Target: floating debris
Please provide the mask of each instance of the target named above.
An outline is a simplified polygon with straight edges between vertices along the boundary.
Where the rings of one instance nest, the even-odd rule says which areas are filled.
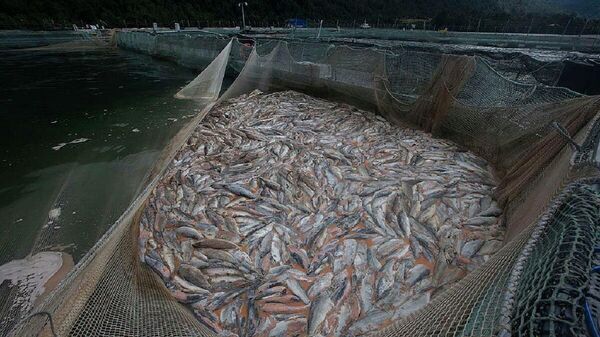
[[[66,143],[59,143],[59,144],[51,148],[56,151],[58,151],[59,150],[66,145],[68,144]]]
[[[500,210],[492,197],[495,181],[485,161],[448,141],[432,138],[426,133],[394,126],[379,116],[342,104],[337,104],[289,91],[265,95],[257,92],[225,102],[211,111],[175,158],[152,195],[141,219],[139,239],[142,259],[157,272],[178,300],[190,306],[200,322],[224,336],[354,336],[380,329],[426,305],[435,293],[457,281],[482,263],[499,248],[504,234]]]
[[[79,138],[67,143],[60,143],[56,146],[52,147],[53,150],[57,151],[61,149],[63,147],[69,144],[76,144],[85,142],[89,140],[91,140],[87,138]]]
[[[74,144],[81,143],[85,142],[89,140],[88,138],[78,138],[80,139],[76,139],[70,142],[69,144]]]
[[[49,220],[53,222],[57,220],[60,217],[61,213],[61,207],[57,207],[50,210],[48,216]]]

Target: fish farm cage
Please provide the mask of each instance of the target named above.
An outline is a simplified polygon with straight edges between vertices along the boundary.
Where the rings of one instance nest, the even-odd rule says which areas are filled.
[[[437,296],[424,308],[380,331],[374,331],[372,336],[597,336],[600,316],[600,196],[600,96],[585,96],[564,88],[519,83],[505,78],[480,57],[409,51],[394,53],[384,50],[302,41],[225,39],[218,36],[162,35],[145,32],[123,31],[116,34],[116,44],[120,47],[174,60],[183,65],[199,68],[209,65],[179,96],[196,100],[202,109],[174,138],[151,173],[145,188],[127,210],[56,288],[40,303],[35,312],[16,318],[8,336],[216,336],[173,297],[150,267],[140,261],[138,243],[140,217],[154,188],[176,153],[215,104],[258,89],[264,92],[293,90],[334,101],[345,102],[376,112],[395,125],[422,130],[436,137],[450,140],[486,159],[494,168],[500,180],[495,197],[503,205],[506,228],[504,246],[483,265]],[[239,74],[233,84],[221,95],[222,82],[226,72]],[[0,308],[0,314],[6,315],[6,308]]]

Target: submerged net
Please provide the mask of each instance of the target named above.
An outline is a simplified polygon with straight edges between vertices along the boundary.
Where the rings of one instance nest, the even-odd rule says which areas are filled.
[[[593,317],[598,317],[600,305],[597,276],[589,276],[589,270],[597,260],[593,252],[598,240],[600,175],[597,166],[597,139],[600,98],[583,96],[566,89],[519,83],[504,78],[480,58],[406,51],[397,54],[371,49],[356,49],[326,44],[260,41],[255,45],[234,41],[205,72],[222,74],[226,64],[242,72],[221,99],[233,98],[257,88],[266,92],[291,89],[372,109],[398,125],[414,127],[451,140],[477,153],[493,164],[502,182],[496,196],[503,201],[508,232],[505,246],[486,263],[433,300],[428,306],[385,330],[373,333],[379,336],[489,336],[586,335],[583,302],[588,302]],[[173,155],[212,106],[216,83],[223,77],[203,74],[206,81],[184,96],[212,98],[201,102],[204,109],[174,140],[146,188],[128,210],[67,278],[37,309],[50,314],[59,336],[155,336],[214,335],[171,297],[158,277],[139,261],[137,245],[137,223],[148,196]],[[184,35],[169,38],[142,33],[120,33],[116,40],[158,56],[180,58],[183,65],[219,53],[214,46],[228,42],[215,38],[204,47],[197,41]],[[22,322],[12,333],[16,335],[51,335],[47,316],[36,316]],[[562,125],[582,147],[576,148],[552,126],[554,121]]]

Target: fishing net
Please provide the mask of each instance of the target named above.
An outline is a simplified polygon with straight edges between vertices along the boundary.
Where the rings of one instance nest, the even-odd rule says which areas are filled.
[[[567,89],[517,83],[502,77],[480,58],[409,52],[397,55],[371,50],[359,50],[346,47],[328,47],[327,57],[317,64],[309,64],[291,58],[284,42],[264,55],[252,54],[240,76],[244,81],[234,83],[231,89],[232,97],[257,87],[264,91],[277,90],[284,85],[324,97],[373,106],[389,120],[429,131],[437,136],[450,139],[476,152],[493,163],[502,179],[496,196],[505,203],[509,240],[503,250],[481,268],[468,276],[452,289],[437,298],[426,309],[381,333],[385,336],[495,335],[501,332],[525,335],[539,332],[533,324],[517,327],[501,328],[502,309],[508,297],[522,297],[525,292],[510,294],[506,292],[517,259],[521,256],[535,226],[541,226],[540,217],[564,217],[566,211],[583,233],[586,227],[597,228],[598,198],[588,198],[586,214],[575,214],[569,205],[578,205],[573,186],[565,190],[562,205],[559,213],[554,214],[548,206],[559,191],[576,177],[597,176],[598,172],[571,166],[573,156],[586,156],[580,151],[574,151],[552,126],[552,122],[558,122],[590,151],[592,138],[597,139],[597,126],[591,122],[599,109],[598,97],[585,97]],[[570,327],[583,324],[581,299],[590,282],[583,282],[577,295],[571,292],[565,299],[564,292],[557,291],[552,299],[558,303],[554,308],[542,308],[549,321],[561,321],[554,313],[563,301],[575,301],[580,315],[571,315]],[[571,262],[589,267],[591,257],[587,256],[578,261]],[[529,288],[541,287],[548,280],[542,278]],[[571,269],[556,272],[568,279]],[[550,239],[549,245],[560,245],[559,240]],[[593,186],[594,181],[575,185]],[[549,279],[556,276],[549,272],[544,276]],[[594,242],[586,242],[589,251]],[[505,307],[506,311],[522,309]]]
[[[176,98],[185,99],[190,99],[198,101],[215,101],[218,99],[221,89],[222,80],[224,77],[231,48],[232,42],[229,42],[223,50],[208,67],[210,69],[218,69],[218,72],[203,72],[187,85],[178,92],[175,96]]]
[[[117,45],[127,49],[140,52],[157,57],[174,61],[185,66],[196,69],[203,69],[216,58],[229,42],[230,40],[214,34],[171,34],[167,33],[155,34],[133,31],[126,34],[117,34],[115,38]]]
[[[600,261],[596,255],[600,209],[600,175],[598,169],[598,139],[600,98],[581,95],[567,89],[519,83],[506,79],[481,58],[408,51],[396,54],[374,49],[359,49],[322,43],[267,41],[250,42],[234,40],[203,74],[186,96],[211,98],[202,102],[203,110],[172,142],[140,196],[62,283],[36,310],[49,313],[56,331],[59,336],[165,336],[214,335],[170,296],[162,282],[138,257],[137,243],[138,219],[149,195],[170,159],[212,106],[216,82],[220,81],[226,64],[241,73],[221,99],[226,100],[257,89],[266,92],[291,89],[377,111],[393,123],[420,129],[450,140],[477,153],[493,164],[501,181],[496,195],[504,204],[507,233],[504,247],[482,266],[433,299],[428,306],[381,331],[373,332],[378,336],[539,336],[582,336],[586,334],[586,317],[598,317],[600,306],[598,276],[590,274],[591,268]],[[182,64],[218,55],[217,45],[225,46],[227,41],[217,38],[203,46],[196,39],[184,36],[157,36],[140,32],[128,32],[117,35],[118,44],[158,56],[179,59]],[[48,315],[23,320],[13,331],[13,335],[51,335]],[[558,124],[571,135],[571,140],[556,130]]]
[[[589,184],[577,184],[571,187],[570,192],[562,204],[558,205],[553,217],[545,224],[546,228],[540,231],[535,244],[528,247],[526,254],[519,267],[522,273],[516,282],[514,310],[508,317],[515,335],[521,336],[536,335],[559,336],[577,336],[585,334],[585,327],[580,323],[584,321],[584,309],[588,287],[591,283],[591,269],[599,238],[599,226],[600,213],[598,207],[600,203],[600,186],[597,182]]]

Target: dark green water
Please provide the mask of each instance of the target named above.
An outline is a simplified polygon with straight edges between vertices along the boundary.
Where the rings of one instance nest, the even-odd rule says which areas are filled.
[[[25,257],[34,246],[46,250],[58,250],[70,253],[76,260],[80,259],[127,207],[141,188],[146,174],[157,158],[159,152],[195,111],[193,102],[174,99],[173,95],[195,76],[194,72],[166,62],[161,62],[146,56],[113,49],[94,49],[83,51],[0,51],[0,264],[12,259]],[[60,208],[60,215],[54,222],[48,225],[50,210]],[[89,139],[84,142],[68,144],[57,150],[52,148],[81,138]],[[36,240],[41,232],[45,239],[43,248]]]

